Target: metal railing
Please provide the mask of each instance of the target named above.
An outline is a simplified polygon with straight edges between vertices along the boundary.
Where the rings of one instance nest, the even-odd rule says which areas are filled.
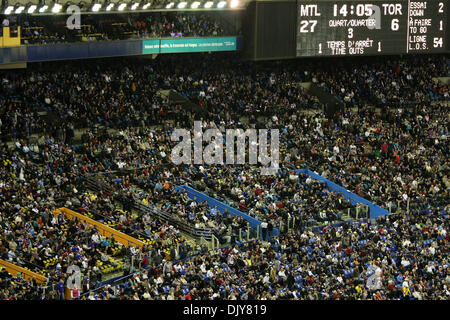
[[[128,239],[133,238],[119,231],[104,225],[99,222],[84,216],[78,213],[82,218],[78,216],[73,214],[67,210],[63,210],[64,215],[72,216],[72,219],[76,219],[78,220],[82,219],[89,224],[91,228],[95,228],[104,236],[108,236],[113,237],[114,241],[122,244],[128,247],[135,246],[139,247],[143,247],[144,243],[136,239]],[[62,212],[59,208],[57,212]],[[91,219],[94,223],[90,222]]]
[[[197,228],[192,224],[183,221],[169,213],[162,210],[153,205],[148,205],[143,203],[139,200],[133,198],[133,208],[138,211],[142,213],[148,213],[152,216],[163,221],[172,225],[177,228],[181,231],[197,239],[203,238],[207,240],[207,241],[211,241],[212,237],[212,230],[207,228]],[[94,179],[92,175],[90,176],[85,176],[86,185],[93,190],[98,191],[106,191],[111,193],[116,194],[122,199],[125,199],[122,193],[116,191],[104,182]]]
[[[8,272],[14,276],[16,274],[20,272],[25,280],[29,281],[34,278],[37,282],[44,283],[42,282],[46,283],[48,279],[44,276],[33,271],[25,269],[25,268],[14,264],[8,261],[0,259],[0,266],[5,268]]]

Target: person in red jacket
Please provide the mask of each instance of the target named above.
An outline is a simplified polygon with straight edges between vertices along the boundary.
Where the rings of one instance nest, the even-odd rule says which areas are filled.
[[[142,260],[143,267],[145,268],[147,267],[149,263],[149,259],[147,255],[144,255],[143,259]]]

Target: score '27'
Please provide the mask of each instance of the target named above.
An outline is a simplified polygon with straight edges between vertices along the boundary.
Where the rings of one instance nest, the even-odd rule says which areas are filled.
[[[315,27],[317,24],[317,20],[303,20],[301,21],[300,22],[300,31],[301,33],[305,33],[314,32]]]

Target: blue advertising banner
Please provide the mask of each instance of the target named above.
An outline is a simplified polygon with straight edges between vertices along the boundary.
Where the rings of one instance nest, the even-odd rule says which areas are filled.
[[[0,64],[20,62],[33,62],[63,60],[94,58],[125,56],[148,54],[171,53],[234,51],[242,49],[242,37],[211,37],[209,38],[174,38],[139,40],[103,41],[82,42],[76,43],[65,43],[37,45],[30,45],[0,49]]]

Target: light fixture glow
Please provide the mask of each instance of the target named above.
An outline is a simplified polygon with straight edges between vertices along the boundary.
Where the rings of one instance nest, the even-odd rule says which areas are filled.
[[[27,13],[31,14],[32,13],[36,10],[37,6],[36,5],[32,5],[28,8]]]
[[[180,2],[177,7],[180,8],[185,8],[187,4],[187,2]]]
[[[151,4],[152,3],[148,3],[144,5],[143,8],[145,11]]]
[[[199,7],[200,6],[200,2],[196,1],[191,4],[191,8],[194,8],[195,9]]]
[[[114,6],[114,5],[115,4],[111,3],[107,6],[106,11],[110,11]]]
[[[56,2],[52,9],[52,12],[55,13],[59,13],[61,11],[62,7],[62,5],[57,3]]]
[[[213,2],[211,1],[209,1],[205,3],[204,7],[207,8],[211,8],[213,6]]]
[[[226,1],[220,1],[217,6],[218,8],[222,8],[226,6]]]
[[[9,6],[5,9],[4,13],[5,15],[9,15],[14,9],[14,8],[13,6]]]
[[[16,14],[20,14],[25,8],[24,6],[19,6],[15,11]]]
[[[118,9],[119,11],[123,11],[127,5],[128,4],[123,3],[119,5]]]
[[[166,9],[169,9],[173,7],[174,6],[174,2],[170,2],[170,3],[166,5]]]
[[[139,5],[139,3],[135,3],[131,6],[131,10],[136,10]]]
[[[98,3],[97,3],[93,5],[92,10],[94,12],[98,12],[100,9],[102,5]]]
[[[48,8],[48,7],[49,6],[45,5],[39,9],[40,14],[41,13],[45,12]]]
[[[239,0],[231,0],[230,5],[231,8],[236,8],[239,4]]]

